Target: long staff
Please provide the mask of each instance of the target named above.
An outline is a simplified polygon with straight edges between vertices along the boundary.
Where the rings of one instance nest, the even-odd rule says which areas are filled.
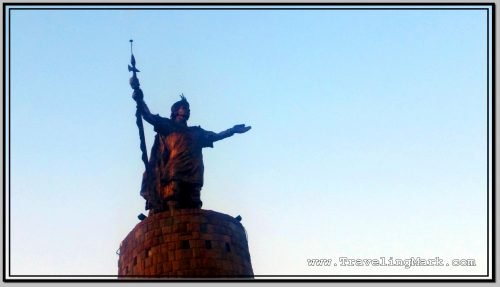
[[[144,162],[145,168],[147,171],[148,163],[148,159],[145,140],[144,131],[142,120],[141,111],[140,113],[139,105],[137,105],[136,110],[136,123],[139,130],[140,142],[140,148],[142,152],[142,161]],[[128,70],[133,72],[133,78],[137,78],[136,73],[140,72],[135,66],[136,63],[134,55],[132,49],[133,41],[132,39],[130,40],[131,46],[131,65],[128,66]],[[139,89],[138,85],[136,89]]]

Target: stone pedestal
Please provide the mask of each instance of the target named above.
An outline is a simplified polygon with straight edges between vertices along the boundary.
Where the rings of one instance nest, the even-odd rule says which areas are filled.
[[[239,221],[228,215],[209,210],[195,209],[183,209],[175,211],[173,215],[168,212],[153,214],[137,224],[121,243],[119,262],[119,278],[140,278],[144,277],[153,278],[253,278],[253,273],[245,230]]]

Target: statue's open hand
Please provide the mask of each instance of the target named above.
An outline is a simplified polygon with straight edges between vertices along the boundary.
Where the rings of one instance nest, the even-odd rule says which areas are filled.
[[[251,129],[251,126],[245,126],[245,124],[238,124],[240,125],[235,125],[232,129],[234,133],[244,133]]]

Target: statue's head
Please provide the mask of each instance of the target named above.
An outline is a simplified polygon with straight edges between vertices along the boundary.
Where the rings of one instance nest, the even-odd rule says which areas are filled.
[[[171,114],[170,119],[178,123],[186,123],[190,116],[190,113],[189,104],[186,98],[182,95],[181,96],[181,100],[173,104],[171,108]]]

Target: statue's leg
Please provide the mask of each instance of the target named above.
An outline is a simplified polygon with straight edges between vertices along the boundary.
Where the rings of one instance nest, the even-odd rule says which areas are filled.
[[[169,181],[163,190],[162,198],[162,202],[164,206],[165,210],[172,210],[179,207],[180,191],[181,193],[180,183],[177,181]]]
[[[202,203],[200,199],[200,193],[201,187],[191,183],[178,181],[178,208],[201,208]]]
[[[201,208],[202,206],[202,201],[200,200],[201,186],[197,185],[191,185],[190,192],[190,206],[193,208]]]
[[[201,186],[189,183],[178,181],[171,181],[164,187],[164,191],[162,197],[165,210],[172,210],[172,208],[178,209],[181,208],[201,208],[202,204],[200,197]]]

